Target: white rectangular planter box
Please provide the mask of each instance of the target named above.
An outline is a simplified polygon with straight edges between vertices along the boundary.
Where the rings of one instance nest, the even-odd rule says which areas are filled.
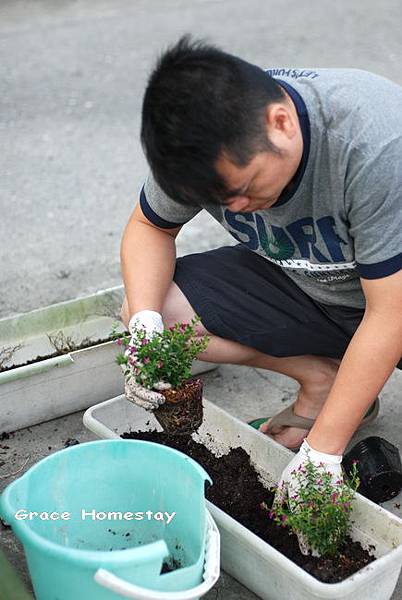
[[[221,535],[221,562],[222,568],[264,600],[297,600],[326,599],[351,600],[385,600],[390,598],[396,585],[402,564],[402,520],[357,493],[353,507],[352,538],[361,542],[366,549],[372,543],[376,548],[376,560],[341,583],[329,584],[320,582],[214,505],[208,501],[208,508],[217,524]],[[195,438],[205,443],[207,447],[226,453],[230,447],[241,446],[250,455],[251,461],[264,481],[271,485],[277,482],[282,471],[293,455],[290,451],[213,404],[204,399],[204,421]],[[83,420],[86,427],[102,438],[114,438],[126,431],[142,431],[161,428],[151,414],[127,401],[123,395],[91,407],[85,412]]]
[[[97,340],[108,339],[114,323],[118,320],[124,296],[124,286],[117,286],[85,297],[59,303],[23,314],[0,320],[0,364],[4,367],[16,367],[0,373],[0,433],[12,431],[78,411],[124,392],[124,380],[121,369],[116,362],[116,355],[120,351],[115,340],[96,344]],[[56,348],[49,339],[61,335],[78,346],[85,340],[90,340],[94,345],[84,349],[68,352],[56,357],[38,361],[30,365],[18,366],[42,356],[53,354]],[[216,367],[210,363],[195,361],[193,374],[204,372]],[[120,322],[119,332],[124,332],[124,326]],[[4,361],[5,354],[11,355]]]

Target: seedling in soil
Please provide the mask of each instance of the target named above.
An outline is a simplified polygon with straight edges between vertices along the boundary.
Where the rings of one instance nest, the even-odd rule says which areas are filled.
[[[297,492],[281,502],[276,502],[269,512],[269,516],[278,524],[289,528],[294,534],[299,534],[309,547],[317,551],[321,557],[332,557],[336,555],[340,546],[344,544],[350,529],[350,516],[352,509],[352,501],[359,484],[357,467],[354,463],[348,484],[341,479],[334,485],[331,472],[327,471],[323,464],[316,465],[309,459],[303,468],[294,471],[293,474],[299,485]]]

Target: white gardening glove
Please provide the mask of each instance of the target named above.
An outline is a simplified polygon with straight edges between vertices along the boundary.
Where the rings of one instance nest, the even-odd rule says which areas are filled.
[[[137,383],[133,377],[127,381],[125,381],[125,396],[128,400],[141,407],[147,410],[153,411],[166,401],[164,396]],[[155,389],[160,391],[170,389],[171,385],[169,383],[159,382],[152,387]],[[125,365],[121,365],[123,373],[126,373],[127,366]]]
[[[149,339],[156,333],[162,333],[164,329],[163,321],[161,314],[155,311],[144,310],[134,314],[131,318],[129,322],[128,328],[131,335],[135,335],[135,332],[139,329],[145,330],[146,334]]]
[[[327,471],[331,473],[334,490],[343,483],[343,477],[341,464],[342,460],[342,455],[333,455],[320,452],[313,449],[308,443],[305,438],[299,451],[294,457],[283,471],[278,485],[273,504],[273,510],[276,504],[282,505],[287,500],[290,510],[292,510],[292,499],[295,506],[295,498],[302,483],[294,476],[297,471],[302,471],[308,459],[317,466],[322,466]],[[320,556],[318,552],[314,549],[310,548],[305,539],[303,534],[299,533],[298,536],[299,546],[302,554],[307,555],[310,551],[313,556]]]
[[[133,315],[130,320],[128,328],[132,337],[126,350],[125,355],[134,360],[136,355],[135,351],[136,337],[138,330],[145,330],[147,338],[150,339],[157,333],[162,333],[164,328],[162,317],[158,312],[154,311],[144,310]],[[128,400],[145,409],[152,411],[165,402],[165,397],[161,394],[142,386],[136,382],[133,373],[130,379],[125,381],[125,395]],[[154,384],[153,388],[160,391],[172,388],[170,384],[161,381]],[[128,365],[121,365],[124,375],[128,367],[132,371]]]

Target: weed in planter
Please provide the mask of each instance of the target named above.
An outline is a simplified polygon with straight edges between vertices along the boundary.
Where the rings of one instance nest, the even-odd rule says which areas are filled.
[[[165,402],[153,412],[155,416],[166,432],[180,434],[188,434],[197,430],[202,422],[202,383],[200,379],[191,379],[191,365],[197,355],[205,350],[208,344],[208,336],[198,337],[195,330],[200,319],[197,315],[190,323],[178,323],[160,333],[155,333],[151,339],[147,338],[145,330],[138,329],[132,337],[124,335],[117,338],[117,343],[123,348],[123,352],[118,354],[116,361],[126,367],[124,375],[127,381],[133,378],[141,386],[151,389],[162,381],[170,384],[171,388],[160,392],[165,396]]]
[[[11,346],[3,347],[0,351],[0,372],[2,372],[9,369],[5,366],[10,360],[11,360],[15,352],[16,352],[22,348],[22,347],[21,343],[15,346]]]
[[[281,503],[276,502],[274,507],[269,511],[269,515],[277,524],[286,526],[294,533],[300,535],[307,545],[315,550],[323,557],[334,557],[345,540],[349,532],[353,498],[360,483],[356,463],[352,467],[349,483],[338,480],[334,488],[331,474],[322,464],[316,465],[309,459],[302,470],[294,471],[294,476],[298,482],[298,491]]]
[[[63,354],[70,352],[76,351],[83,345],[92,343],[89,337],[84,338],[80,344],[75,343],[71,336],[66,336],[62,330],[59,330],[58,332],[52,335],[47,333],[48,340],[58,353]]]

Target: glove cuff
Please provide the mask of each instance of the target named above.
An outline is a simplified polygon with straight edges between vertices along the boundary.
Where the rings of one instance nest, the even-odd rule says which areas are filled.
[[[309,457],[311,461],[317,464],[318,463],[322,462],[326,464],[339,465],[342,461],[343,455],[336,455],[319,452],[311,447],[305,438],[300,448],[305,454],[305,455]]]
[[[161,314],[155,311],[149,310],[144,310],[136,313],[132,316],[129,322],[128,327],[130,333],[132,336],[138,326],[142,327],[148,331],[152,329],[153,330],[161,334],[164,328]]]

